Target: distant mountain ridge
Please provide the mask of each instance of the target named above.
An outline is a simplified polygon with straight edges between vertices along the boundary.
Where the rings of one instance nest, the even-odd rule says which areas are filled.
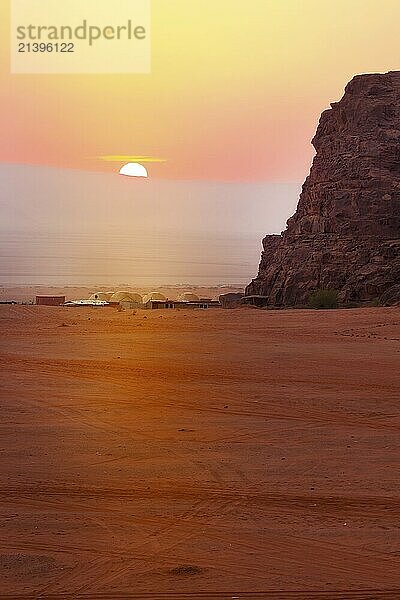
[[[295,214],[288,220],[286,230],[280,235],[267,235],[263,241],[263,249],[258,275],[246,288],[246,295],[258,294],[267,296],[270,305],[289,306],[306,303],[313,292],[319,289],[337,289],[342,302],[367,301],[377,298],[384,304],[400,303],[400,70],[383,74],[356,75],[346,87],[344,97],[322,113],[313,142],[316,152],[310,172],[304,183]]]

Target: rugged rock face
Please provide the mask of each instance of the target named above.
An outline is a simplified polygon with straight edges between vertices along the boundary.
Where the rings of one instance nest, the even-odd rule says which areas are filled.
[[[269,304],[280,306],[306,304],[311,294],[318,289],[337,289],[341,301],[366,301],[379,298],[385,305],[400,302],[400,71],[356,76],[346,87],[343,98],[322,114],[313,142],[316,152],[310,172],[303,186],[296,212],[288,221],[286,230],[280,235],[267,235],[263,241],[263,249],[258,275],[246,289],[246,295],[258,294],[267,296]]]

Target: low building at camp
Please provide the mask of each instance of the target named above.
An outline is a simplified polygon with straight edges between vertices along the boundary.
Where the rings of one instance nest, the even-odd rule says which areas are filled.
[[[36,305],[53,306],[62,306],[65,302],[66,299],[64,295],[37,295],[35,301]]]
[[[221,307],[220,303],[216,300],[206,299],[199,299],[198,301],[166,300],[165,301],[159,300],[149,300],[143,304],[143,308],[148,309],[197,309],[195,308],[206,309],[212,307]]]
[[[242,302],[243,294],[241,293],[225,293],[227,294],[222,294],[219,296],[219,300],[223,308],[236,308],[240,306],[241,306]]]
[[[262,307],[266,307],[269,303],[269,298],[268,296],[260,295],[247,295],[249,296],[245,296],[241,299],[242,304],[254,306],[262,308]]]

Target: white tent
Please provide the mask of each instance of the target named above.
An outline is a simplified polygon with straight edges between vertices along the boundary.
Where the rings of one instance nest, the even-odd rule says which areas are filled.
[[[187,302],[198,302],[200,299],[197,295],[191,292],[184,292],[179,298],[180,301]]]
[[[151,300],[156,301],[160,301],[165,302],[167,299],[162,293],[158,292],[152,292],[148,294],[146,294],[143,298],[143,303],[145,304]]]
[[[109,301],[112,295],[112,292],[108,292],[98,291],[100,292],[95,292],[91,295],[89,299],[92,300],[98,300],[105,301]]]
[[[114,303],[121,302],[131,302],[142,303],[142,296],[134,292],[126,291],[122,290],[114,293],[112,295],[110,299],[110,302]]]

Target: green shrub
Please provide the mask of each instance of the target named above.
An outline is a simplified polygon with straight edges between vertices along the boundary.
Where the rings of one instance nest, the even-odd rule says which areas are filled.
[[[338,307],[338,293],[336,290],[326,289],[321,289],[312,294],[309,300],[309,307],[313,309],[334,309]]]
[[[370,305],[372,307],[377,307],[381,306],[381,302],[379,298],[375,298],[371,300]]]

